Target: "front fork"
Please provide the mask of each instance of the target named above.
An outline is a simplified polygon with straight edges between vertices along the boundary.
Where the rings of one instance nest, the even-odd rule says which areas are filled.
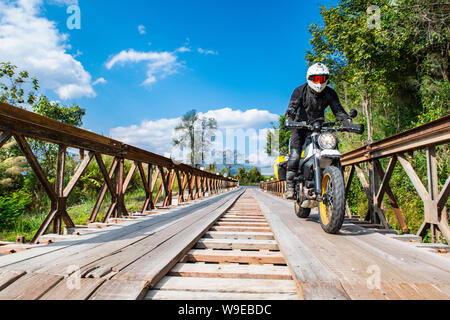
[[[317,201],[320,202],[323,200],[322,197],[322,175],[320,165],[320,149],[317,148],[317,135],[313,135],[312,138],[313,138],[314,152],[314,172],[315,188],[315,192],[317,196]]]
[[[317,201],[320,202],[322,201],[322,177],[320,165],[320,161],[318,156],[316,155],[314,159],[314,170],[315,188],[315,192],[317,196]]]

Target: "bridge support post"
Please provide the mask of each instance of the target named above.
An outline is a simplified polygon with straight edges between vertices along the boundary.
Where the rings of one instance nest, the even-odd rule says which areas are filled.
[[[200,193],[199,178],[198,176],[194,176],[195,186],[195,192],[194,199],[198,199],[200,197]]]
[[[416,173],[410,162],[405,158],[404,154],[398,154],[398,160],[409,177],[424,204],[424,212],[425,218],[423,223],[418,232],[418,236],[425,236],[428,229],[431,229],[432,242],[440,241],[437,232],[438,231],[442,232],[447,241],[450,242],[450,229],[448,223],[448,219],[445,205],[450,193],[450,176],[447,180],[441,192],[439,193],[436,155],[434,146],[430,146],[426,148],[427,160],[427,169],[428,191],[425,187]]]

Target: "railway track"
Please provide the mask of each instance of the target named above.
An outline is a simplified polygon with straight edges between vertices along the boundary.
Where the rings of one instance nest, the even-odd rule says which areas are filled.
[[[296,284],[291,271],[267,220],[255,198],[252,190],[247,189],[230,209],[223,214],[192,248],[147,294],[145,299],[150,300],[199,300],[203,299],[212,300],[218,299],[235,300],[295,300],[300,298]]]

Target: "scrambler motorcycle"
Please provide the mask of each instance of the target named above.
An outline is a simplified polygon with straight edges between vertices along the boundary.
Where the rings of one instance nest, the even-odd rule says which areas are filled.
[[[332,234],[336,234],[341,229],[345,216],[345,208],[346,204],[344,176],[341,161],[342,155],[339,150],[339,142],[336,132],[348,132],[360,134],[364,133],[364,125],[359,125],[348,122],[345,125],[337,126],[335,122],[325,122],[325,118],[320,118],[309,123],[286,120],[285,127],[288,129],[304,129],[308,131],[307,137],[304,144],[297,174],[294,179],[295,187],[295,212],[298,217],[303,218],[308,218],[312,208],[318,207],[322,229],[326,232]],[[350,117],[355,118],[357,115],[357,110],[351,110]]]

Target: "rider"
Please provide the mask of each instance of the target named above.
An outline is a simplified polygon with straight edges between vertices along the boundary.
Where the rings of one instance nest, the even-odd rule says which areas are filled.
[[[347,121],[352,122],[351,117],[346,113],[339,100],[337,93],[328,86],[330,73],[328,68],[324,64],[316,63],[309,68],[307,74],[307,83],[299,87],[293,92],[286,115],[286,120],[303,121],[310,123],[316,119],[324,116],[325,109],[330,106],[337,120],[343,123]],[[290,154],[288,162],[287,177],[286,175],[287,184],[286,199],[294,199],[294,179],[299,168],[299,163],[301,156],[301,150],[308,132],[304,129],[291,130],[290,147]]]

